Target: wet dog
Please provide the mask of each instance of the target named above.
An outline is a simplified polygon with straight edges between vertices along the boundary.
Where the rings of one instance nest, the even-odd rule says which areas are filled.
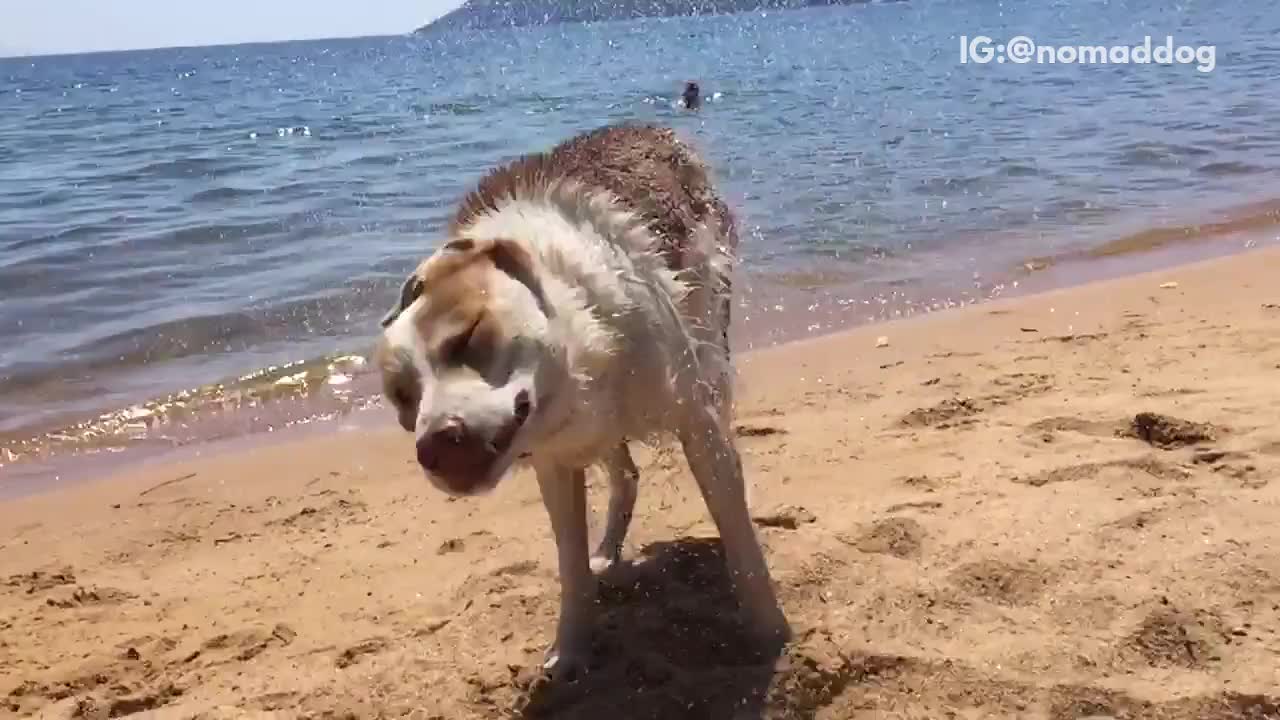
[[[417,459],[429,481],[448,494],[475,495],[490,490],[517,465],[533,468],[555,537],[561,592],[559,624],[546,664],[558,677],[582,667],[591,646],[596,572],[617,562],[636,500],[638,473],[627,443],[673,437],[678,440],[720,534],[737,599],[750,630],[764,642],[783,642],[790,634],[748,512],[742,469],[731,431],[733,374],[728,345],[732,275],[737,239],[732,213],[716,192],[703,160],[668,128],[616,124],[578,135],[546,152],[523,156],[490,172],[464,197],[441,246],[406,279],[395,307],[384,318],[377,354],[384,392],[405,430],[415,434]],[[604,466],[611,486],[606,526],[601,546],[589,554],[585,497],[585,470],[592,465]]]

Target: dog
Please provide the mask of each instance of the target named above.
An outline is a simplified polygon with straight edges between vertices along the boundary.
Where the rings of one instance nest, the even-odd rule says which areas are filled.
[[[527,154],[490,171],[462,200],[440,246],[403,283],[396,305],[385,315],[375,357],[385,395],[404,429],[414,434],[417,459],[430,483],[448,494],[471,497],[491,490],[517,466],[533,469],[555,538],[561,596],[557,630],[544,665],[556,678],[584,670],[590,651],[596,592],[595,575],[618,561],[637,497],[638,471],[627,446],[630,441],[678,440],[720,534],[735,594],[749,632],[762,642],[783,644],[792,636],[749,515],[742,468],[732,435],[733,375],[728,339],[737,236],[733,214],[714,189],[707,165],[668,127],[616,123],[574,136],[545,152]],[[610,487],[606,526],[599,548],[588,551],[584,472],[592,465],[604,466]]]

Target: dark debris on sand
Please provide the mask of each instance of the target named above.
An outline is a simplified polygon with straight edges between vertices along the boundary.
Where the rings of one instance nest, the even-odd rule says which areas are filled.
[[[1195,422],[1157,413],[1141,412],[1134,417],[1129,428],[1123,434],[1139,439],[1157,448],[1168,450],[1216,440],[1222,430],[1210,424]]]

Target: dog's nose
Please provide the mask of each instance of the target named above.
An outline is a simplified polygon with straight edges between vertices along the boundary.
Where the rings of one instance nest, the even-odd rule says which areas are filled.
[[[435,471],[466,464],[470,456],[475,452],[477,444],[463,421],[456,417],[448,417],[439,426],[431,430],[418,441],[416,446],[418,461],[422,467],[429,471]]]
[[[532,410],[532,403],[528,391],[522,389],[515,396],[513,407],[513,417],[516,424],[521,425],[527,420]]]

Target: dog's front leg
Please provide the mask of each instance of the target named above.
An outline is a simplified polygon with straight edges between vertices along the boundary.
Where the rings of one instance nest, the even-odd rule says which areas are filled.
[[[536,475],[543,502],[549,516],[556,543],[560,586],[560,610],[555,642],[547,653],[544,666],[556,679],[567,679],[586,666],[590,654],[591,637],[595,616],[596,585],[589,562],[584,469],[537,468]]]
[[[679,434],[683,450],[721,537],[727,564],[736,597],[750,624],[750,629],[762,643],[769,645],[782,644],[791,638],[789,624],[777,600],[761,545],[756,537],[746,501],[744,476],[736,448],[722,428],[718,417],[708,406],[692,408]]]

